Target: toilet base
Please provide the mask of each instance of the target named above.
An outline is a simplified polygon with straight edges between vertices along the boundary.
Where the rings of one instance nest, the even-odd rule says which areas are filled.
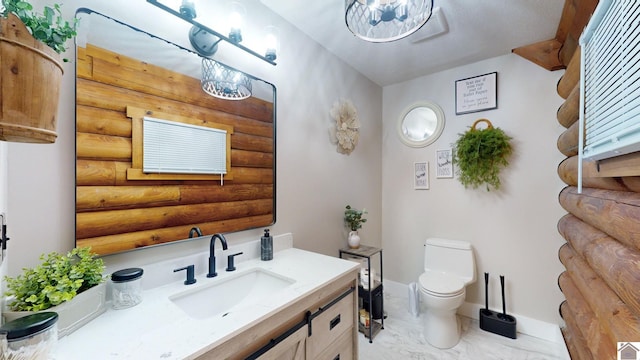
[[[442,349],[446,349],[454,347],[460,341],[460,323],[455,310],[451,311],[438,312],[431,309],[427,309],[425,318],[424,335],[426,341],[434,347]]]

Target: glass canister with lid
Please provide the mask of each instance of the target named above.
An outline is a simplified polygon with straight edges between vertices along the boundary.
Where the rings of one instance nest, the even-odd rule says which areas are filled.
[[[57,343],[58,335],[57,327],[58,315],[56,312],[39,312],[22,317],[6,323],[0,327],[0,342],[1,358],[5,360],[43,360],[52,358]]]
[[[118,270],[111,275],[112,287],[112,307],[115,309],[125,309],[139,304],[142,300],[141,278],[144,270],[140,268],[128,268],[126,269]]]

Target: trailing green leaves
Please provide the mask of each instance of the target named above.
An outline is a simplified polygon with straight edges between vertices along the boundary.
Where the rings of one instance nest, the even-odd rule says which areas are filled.
[[[5,277],[8,289],[5,295],[13,297],[9,305],[13,311],[41,311],[70,300],[80,293],[102,282],[103,278],[104,264],[102,258],[96,258],[89,248],[75,248],[65,256],[55,252],[40,256],[41,263],[34,268],[23,268],[23,273],[15,278]]]
[[[64,45],[68,39],[73,38],[76,34],[77,19],[74,19],[73,24],[67,21],[62,18],[61,12],[59,4],[54,4],[53,7],[45,6],[43,14],[38,14],[33,12],[33,7],[29,2],[21,0],[2,0],[2,16],[6,18],[10,12],[15,14],[25,25],[31,32],[31,35],[36,39],[41,41],[50,47],[58,53],[63,53],[66,49]]]
[[[473,127],[459,137],[455,144],[453,163],[457,165],[457,173],[459,181],[467,188],[469,187],[476,188],[482,185],[486,185],[487,191],[500,189],[501,183],[499,176],[501,169],[508,165],[508,159],[512,152],[512,148],[510,144],[511,137],[507,136],[502,129],[490,127],[478,130]]]

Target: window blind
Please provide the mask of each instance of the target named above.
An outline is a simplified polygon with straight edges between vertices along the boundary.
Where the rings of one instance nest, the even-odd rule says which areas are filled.
[[[581,39],[583,75],[581,79],[583,128],[582,158],[589,160],[600,160],[633,152],[640,151],[640,9],[635,0],[601,0]]]
[[[147,117],[143,117],[143,173],[174,173],[197,174],[226,174],[226,136],[227,132],[222,130]]]

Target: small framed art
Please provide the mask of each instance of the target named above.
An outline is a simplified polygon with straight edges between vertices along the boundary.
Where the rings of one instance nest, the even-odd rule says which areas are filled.
[[[414,189],[429,189],[429,175],[428,162],[414,162]]]
[[[453,149],[443,149],[441,150],[436,150],[436,178],[453,178],[452,150]]]

